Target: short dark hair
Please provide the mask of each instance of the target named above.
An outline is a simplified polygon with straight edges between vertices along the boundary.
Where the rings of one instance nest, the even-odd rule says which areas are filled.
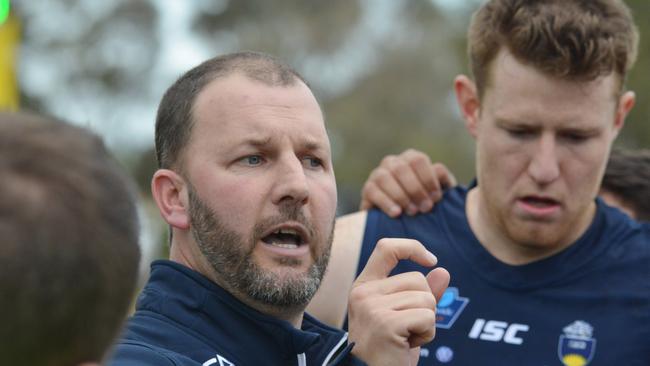
[[[637,219],[645,221],[650,221],[650,150],[624,150],[619,148],[613,150],[606,168],[601,187],[604,190],[614,194],[618,197],[628,206],[634,210]]]
[[[589,81],[613,72],[618,75],[622,87],[627,73],[636,60],[638,44],[638,32],[628,7],[620,0],[490,0],[475,13],[470,24],[468,38],[468,49],[471,67],[479,94],[482,95],[490,80],[490,66],[500,50],[505,47],[518,60],[534,67],[551,76],[569,80]]]
[[[155,147],[158,166],[166,169],[174,167],[178,162],[179,157],[188,142],[193,124],[193,108],[197,96],[207,84],[216,79],[225,77],[235,73],[240,73],[252,80],[271,86],[292,86],[298,81],[308,84],[300,74],[288,65],[274,57],[263,53],[245,51],[221,56],[210,59],[193,68],[180,77],[165,93],[158,108],[155,131]]]
[[[134,294],[140,257],[138,220],[132,186],[117,163],[108,153],[101,139],[82,128],[48,118],[33,115],[0,113],[0,229],[0,360],[8,365],[74,365],[84,362],[100,362],[121,327]]]

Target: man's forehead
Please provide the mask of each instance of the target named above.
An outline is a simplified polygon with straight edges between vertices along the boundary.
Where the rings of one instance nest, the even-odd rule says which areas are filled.
[[[565,79],[548,75],[534,67],[518,61],[512,56],[508,55],[495,59],[490,82],[486,85],[481,102],[483,111],[488,110],[497,111],[501,114],[517,115],[523,113],[538,113],[544,115],[554,114],[558,117],[573,119],[577,115],[586,115],[601,114],[608,117],[613,112],[617,103],[617,89],[616,75],[612,74],[588,81]]]
[[[329,143],[320,107],[307,86],[298,81],[290,86],[271,86],[248,78],[242,75],[231,75],[211,82],[199,95],[194,108],[195,125],[193,129],[195,137],[206,134],[226,137],[224,143],[232,144],[267,145],[275,141],[278,136],[289,135],[294,142],[313,147],[326,147]]]
[[[228,141],[233,145],[237,146],[241,145],[264,149],[282,143],[284,139],[290,140],[295,147],[302,150],[316,150],[329,151],[329,139],[325,136],[315,136],[312,134],[306,133],[302,133],[292,136],[282,133],[275,133],[271,131],[254,132],[244,133]]]
[[[485,88],[485,93],[493,92],[500,93],[506,91],[518,86],[527,81],[534,82],[537,86],[534,90],[541,92],[550,91],[548,92],[553,93],[552,89],[557,90],[558,85],[564,89],[570,89],[585,96],[600,94],[605,97],[614,97],[618,96],[620,81],[618,76],[613,72],[588,80],[552,75],[533,65],[516,57],[509,51],[505,48],[502,48],[489,66],[489,70]]]
[[[273,98],[273,95],[281,95],[283,91],[294,89],[300,90],[307,94],[311,95],[311,90],[297,77],[289,82],[274,82],[259,80],[250,77],[239,71],[234,71],[226,75],[221,75],[215,78],[206,84],[197,96],[195,105],[208,100],[218,99],[241,100],[248,100],[251,94],[258,93],[267,93],[269,97]]]

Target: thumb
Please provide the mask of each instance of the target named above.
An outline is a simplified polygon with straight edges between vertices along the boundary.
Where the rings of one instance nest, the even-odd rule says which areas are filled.
[[[415,366],[417,365],[420,357],[420,349],[422,349],[418,346],[410,349],[410,365]]]

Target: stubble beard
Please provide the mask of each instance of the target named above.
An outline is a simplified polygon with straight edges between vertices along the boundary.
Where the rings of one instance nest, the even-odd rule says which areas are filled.
[[[235,295],[239,294],[263,306],[274,308],[282,312],[304,309],[318,289],[328,264],[333,236],[333,223],[324,247],[318,242],[323,235],[309,223],[298,205],[289,203],[280,206],[279,214],[256,223],[249,238],[245,238],[227,227],[217,215],[197,195],[192,186],[189,190],[191,230],[194,240],[214,271],[219,285]],[[314,262],[305,273],[281,276],[276,273],[262,268],[253,260],[253,252],[257,243],[268,228],[287,221],[298,221],[309,230],[312,241],[310,251]],[[292,267],[301,264],[297,261],[288,259],[278,262],[278,266]],[[322,253],[316,252],[323,247]]]

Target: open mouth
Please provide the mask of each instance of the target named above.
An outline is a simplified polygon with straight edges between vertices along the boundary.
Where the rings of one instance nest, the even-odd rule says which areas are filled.
[[[548,198],[539,197],[531,196],[527,196],[522,199],[523,202],[531,206],[539,208],[544,208],[546,207],[558,205],[558,201]]]
[[[288,249],[293,249],[297,248],[302,245],[306,242],[304,234],[300,230],[289,228],[278,228],[269,234],[261,238],[264,243],[278,247]]]

